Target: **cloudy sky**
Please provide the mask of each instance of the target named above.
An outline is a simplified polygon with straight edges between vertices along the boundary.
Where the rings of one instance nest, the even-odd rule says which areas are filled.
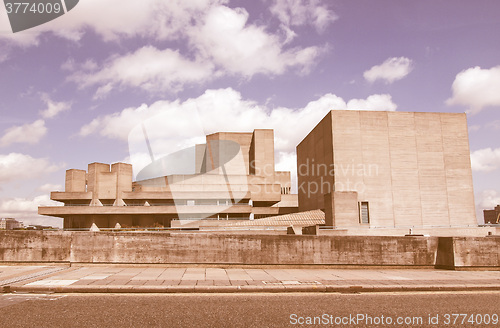
[[[294,169],[295,147],[330,109],[355,109],[468,113],[472,165],[478,213],[500,203],[500,19],[500,2],[496,0],[459,1],[451,0],[329,0],[170,0],[81,0],[75,8],[60,18],[35,28],[12,34],[4,7],[0,11],[0,217],[15,217],[29,223],[61,224],[61,219],[39,218],[36,213],[38,204],[50,204],[49,191],[63,190],[65,169],[71,168],[86,169],[88,163],[128,161],[138,156],[133,130],[139,122],[146,120],[151,133],[166,130],[172,139],[161,145],[174,149],[195,141],[201,135],[218,131],[251,131],[255,128],[275,128],[277,165],[279,169]]]

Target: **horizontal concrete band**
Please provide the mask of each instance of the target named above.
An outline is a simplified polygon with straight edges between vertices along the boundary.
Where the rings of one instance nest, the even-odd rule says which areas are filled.
[[[152,215],[179,214],[217,213],[225,214],[226,213],[245,213],[249,214],[252,213],[252,206],[246,205],[234,205],[230,207],[226,206],[210,205],[191,206],[183,205],[172,205],[168,206],[124,206],[120,207],[112,206],[78,206],[78,215],[110,215],[114,214],[121,215],[137,214]],[[44,215],[52,215],[56,216],[63,215],[75,215],[75,207],[69,206],[46,206],[39,209],[39,214]]]
[[[0,262],[42,262],[170,264],[191,263],[207,264],[278,265],[338,265],[403,266],[434,266],[439,268],[500,267],[500,237],[408,237],[370,236],[305,236],[283,235],[239,235],[192,233],[102,232],[38,231],[2,231],[0,235]]]
[[[328,285],[324,286],[292,286],[287,286],[166,286],[162,287],[140,286],[116,286],[112,287],[78,286],[51,287],[43,286],[8,286],[1,292],[8,293],[22,292],[55,293],[278,293],[289,292],[293,293],[302,292],[310,293],[321,292],[341,293],[394,292],[445,291],[500,291],[500,285],[468,286],[403,286],[399,285],[389,286],[332,286]]]

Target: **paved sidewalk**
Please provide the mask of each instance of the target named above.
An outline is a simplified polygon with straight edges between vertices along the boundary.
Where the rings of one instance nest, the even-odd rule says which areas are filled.
[[[89,266],[5,266],[0,266],[0,284],[5,292],[43,292],[80,293],[84,292],[101,293],[115,293],[119,292],[136,293],[241,292],[370,292],[395,291],[431,291],[500,290],[500,271],[455,271],[424,269],[317,269],[313,268],[301,269],[277,268],[215,268],[193,267],[161,267],[155,266],[145,267],[109,265]]]

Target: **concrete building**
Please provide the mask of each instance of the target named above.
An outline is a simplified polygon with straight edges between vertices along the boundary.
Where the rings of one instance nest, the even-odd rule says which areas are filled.
[[[12,230],[16,229],[21,228],[23,227],[23,223],[12,218],[2,218],[4,219],[0,219],[0,230]]]
[[[298,211],[297,196],[290,194],[291,184],[290,172],[280,172],[274,170],[274,137],[273,130],[254,130],[254,133],[217,133],[206,136],[206,144],[195,146],[154,161],[139,172],[137,176],[137,181],[133,182],[132,165],[123,163],[108,164],[94,163],[88,165],[88,170],[69,169],[66,173],[65,192],[51,192],[51,199],[64,203],[64,206],[51,206],[39,207],[39,214],[64,218],[64,228],[76,228],[89,229],[94,222],[99,228],[130,227],[168,227],[185,225],[195,227],[208,221],[211,226],[216,222],[231,220],[250,220],[294,212]]]
[[[500,224],[500,205],[498,205],[492,210],[485,210],[483,211],[484,217],[484,223],[487,224]]]
[[[372,228],[445,227],[477,227],[475,211],[466,114],[335,110],[328,113],[324,118],[302,141],[297,147],[299,211],[322,209],[325,213],[325,225],[339,229],[356,230]]]

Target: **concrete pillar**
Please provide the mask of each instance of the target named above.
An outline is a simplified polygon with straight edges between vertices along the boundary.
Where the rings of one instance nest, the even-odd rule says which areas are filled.
[[[324,202],[325,222],[325,226],[329,227],[333,227],[334,225],[334,210],[333,193],[328,193],[324,194]]]
[[[116,199],[113,206],[124,206],[125,204],[122,199],[122,192],[132,192],[132,182],[133,178],[132,165],[124,163],[116,163],[111,165],[111,173],[114,173],[116,176]]]
[[[273,179],[275,170],[274,153],[274,133],[272,129],[256,129],[253,133],[250,149],[250,174]]]
[[[98,181],[99,173],[105,173],[110,172],[110,166],[109,164],[97,163],[92,163],[88,165],[87,184],[87,191],[92,192],[93,194],[93,199],[98,198],[98,194],[97,196],[99,183]]]
[[[205,158],[205,172],[215,170],[214,173],[220,174],[224,174],[224,170],[228,174],[243,175],[247,175],[249,171],[249,150],[251,145],[252,135],[251,133],[242,133],[220,132],[206,136],[207,148]],[[198,164],[198,160],[196,160],[197,166]]]
[[[337,228],[346,228],[355,226],[360,224],[359,223],[358,193],[353,191],[349,191],[345,192],[338,192],[328,193],[324,195],[325,226]]]

